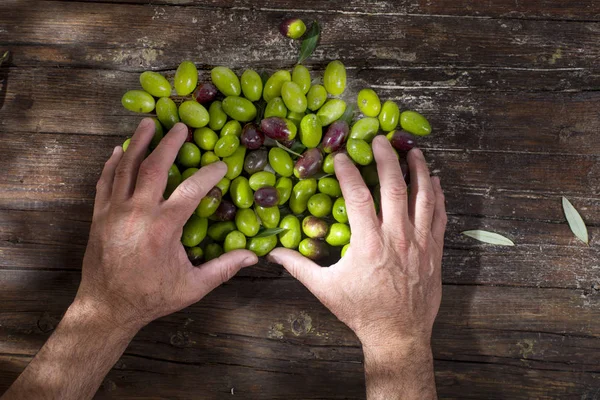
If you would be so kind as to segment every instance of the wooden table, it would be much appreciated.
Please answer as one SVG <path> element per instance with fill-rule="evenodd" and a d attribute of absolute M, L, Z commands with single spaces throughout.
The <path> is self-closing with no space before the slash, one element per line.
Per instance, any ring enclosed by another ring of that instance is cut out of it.
<path fill-rule="evenodd" d="M 433 339 L 439 397 L 490 399 L 600 399 L 600 92 L 600 3 L 596 0 L 473 1 L 469 0 L 399 1 L 340 0 L 330 1 L 171 0 L 79 1 L 3 0 L 0 6 L 0 50 L 12 50 L 12 59 L 1 71 L 0 120 L 0 394 L 11 384 L 52 332 L 76 292 L 90 222 L 95 181 L 113 147 L 129 136 L 141 117 L 122 109 L 119 98 L 128 89 L 137 88 L 139 72 L 150 69 L 171 74 L 181 60 L 194 60 L 205 80 L 212 65 L 227 65 L 240 72 L 247 67 L 269 70 L 293 66 L 298 46 L 282 37 L 276 28 L 283 17 L 296 15 L 308 21 L 316 19 L 324 26 L 321 44 L 306 64 L 318 75 L 329 60 L 340 58 L 349 68 L 349 95 L 364 87 L 374 87 L 382 97 L 428 115 L 436 131 L 421 142 L 434 172 L 440 176 L 447 195 L 449 222 L 444 262 L 444 296 Z M 355 336 L 312 297 L 306 289 L 277 266 L 266 264 L 247 270 L 191 308 L 154 322 L 142 330 L 104 381 L 99 398 L 222 399 L 364 399 L 362 353 Z M 589 248 L 573 237 L 560 208 L 562 195 L 569 197 L 588 223 L 591 239 Z M 467 229 L 486 229 L 505 234 L 517 243 L 513 248 L 482 245 L 458 234 Z"/>

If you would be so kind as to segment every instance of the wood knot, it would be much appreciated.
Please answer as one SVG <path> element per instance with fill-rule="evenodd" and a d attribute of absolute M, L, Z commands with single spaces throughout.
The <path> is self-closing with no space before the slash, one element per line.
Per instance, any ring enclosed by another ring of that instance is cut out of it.
<path fill-rule="evenodd" d="M 306 312 L 302 312 L 297 316 L 290 316 L 291 331 L 295 336 L 299 336 L 306 335 L 311 332 L 312 328 L 312 318 Z"/>
<path fill-rule="evenodd" d="M 180 348 L 185 348 L 190 346 L 191 341 L 187 332 L 176 331 L 178 332 L 170 337 L 170 344 L 175 347 Z"/>
<path fill-rule="evenodd" d="M 38 329 L 44 333 L 48 333 L 54 330 L 57 325 L 58 325 L 59 321 L 58 319 L 51 316 L 48 312 L 44 312 L 38 320 L 37 323 Z"/>

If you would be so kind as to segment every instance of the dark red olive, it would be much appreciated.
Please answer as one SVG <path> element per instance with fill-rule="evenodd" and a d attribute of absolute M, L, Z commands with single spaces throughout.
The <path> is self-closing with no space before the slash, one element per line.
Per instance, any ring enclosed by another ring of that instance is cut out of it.
<path fill-rule="evenodd" d="M 257 124 L 253 123 L 249 123 L 244 126 L 241 136 L 240 140 L 242 145 L 248 149 L 252 150 L 260 148 L 264 144 L 265 136 Z"/>
<path fill-rule="evenodd" d="M 193 95 L 197 102 L 202 103 L 207 103 L 212 101 L 217 97 L 218 91 L 215 85 L 209 82 L 205 82 L 200 84 L 194 91 Z"/>
<path fill-rule="evenodd" d="M 310 178 L 311 177 L 321 170 L 323 163 L 323 155 L 320 149 L 316 148 L 312 148 L 304 152 L 300 158 L 296 162 L 294 168 L 294 174 L 297 178 L 302 179 Z"/>
<path fill-rule="evenodd" d="M 329 127 L 322 141 L 322 146 L 325 153 L 331 153 L 336 151 L 340 149 L 346 141 L 349 133 L 349 127 L 346 121 L 339 120 L 332 123 Z"/>
<path fill-rule="evenodd" d="M 267 207 L 272 207 L 276 206 L 279 202 L 280 198 L 279 195 L 279 191 L 275 187 L 271 186 L 264 186 L 256 191 L 254 194 L 255 203 L 262 207 L 269 208 Z"/>

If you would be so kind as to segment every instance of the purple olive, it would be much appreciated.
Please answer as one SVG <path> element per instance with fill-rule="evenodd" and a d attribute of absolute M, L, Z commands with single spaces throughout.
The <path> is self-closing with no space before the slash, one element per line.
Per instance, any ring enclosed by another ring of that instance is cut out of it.
<path fill-rule="evenodd" d="M 332 123 L 329 127 L 323 139 L 322 143 L 323 149 L 325 153 L 330 153 L 334 152 L 338 150 L 342 147 L 346 140 L 348 136 L 349 132 L 349 127 L 346 121 L 339 120 Z"/>
<path fill-rule="evenodd" d="M 312 148 L 304 152 L 302 156 L 297 160 L 294 169 L 294 174 L 297 178 L 301 179 L 305 179 L 311 177 L 320 171 L 323 164 L 323 155 L 320 149 L 316 148 Z"/>
<path fill-rule="evenodd" d="M 264 170 L 264 169 L 268 163 L 268 151 L 265 149 L 260 149 L 249 152 L 247 155 L 244 162 L 244 171 L 250 175 L 252 175 L 257 172 Z"/>
<path fill-rule="evenodd" d="M 403 130 L 397 130 L 389 133 L 387 136 L 391 143 L 394 148 L 399 151 L 406 152 L 412 149 L 416 144 L 413 135 Z"/>
<path fill-rule="evenodd" d="M 242 145 L 248 149 L 252 150 L 260 148 L 264 144 L 265 136 L 257 124 L 253 123 L 249 123 L 244 126 L 241 136 L 240 140 Z"/>
<path fill-rule="evenodd" d="M 235 218 L 237 212 L 237 208 L 231 201 L 227 200 L 222 200 L 219 206 L 216 211 L 213 215 L 215 220 L 222 221 L 233 221 Z"/>
<path fill-rule="evenodd" d="M 295 137 L 297 132 L 297 128 L 295 124 L 291 121 L 287 119 L 279 117 L 269 117 L 261 121 L 261 128 L 265 135 L 273 139 L 280 141 L 286 141 L 293 140 Z"/>
<path fill-rule="evenodd" d="M 262 207 L 268 208 L 269 207 L 273 207 L 278 205 L 280 199 L 279 192 L 275 187 L 271 186 L 264 186 L 256 191 L 254 194 L 255 203 Z"/>
<path fill-rule="evenodd" d="M 313 238 L 323 238 L 327 235 L 329 228 L 326 221 L 311 215 L 304 218 L 302 222 L 302 230 L 308 237 Z"/>
<path fill-rule="evenodd" d="M 216 98 L 218 91 L 215 85 L 209 82 L 205 82 L 200 84 L 194 91 L 193 96 L 197 102 L 202 103 L 207 103 L 212 101 Z"/>

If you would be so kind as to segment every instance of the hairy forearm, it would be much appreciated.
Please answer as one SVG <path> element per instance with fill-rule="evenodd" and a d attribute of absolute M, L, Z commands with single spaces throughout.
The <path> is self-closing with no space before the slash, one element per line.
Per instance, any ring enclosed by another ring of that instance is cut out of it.
<path fill-rule="evenodd" d="M 116 325 L 96 309 L 81 301 L 76 301 L 70 307 L 54 333 L 21 375 L 3 396 L 1 400 L 44 399 L 92 399 L 106 374 L 122 354 L 137 330 Z"/>
<path fill-rule="evenodd" d="M 414 399 L 423 400 L 437 399 L 434 375 L 433 359 L 429 343 L 400 343 L 396 345 L 391 344 L 374 347 L 364 346 L 365 372 L 368 400 L 410 400 Z"/>

